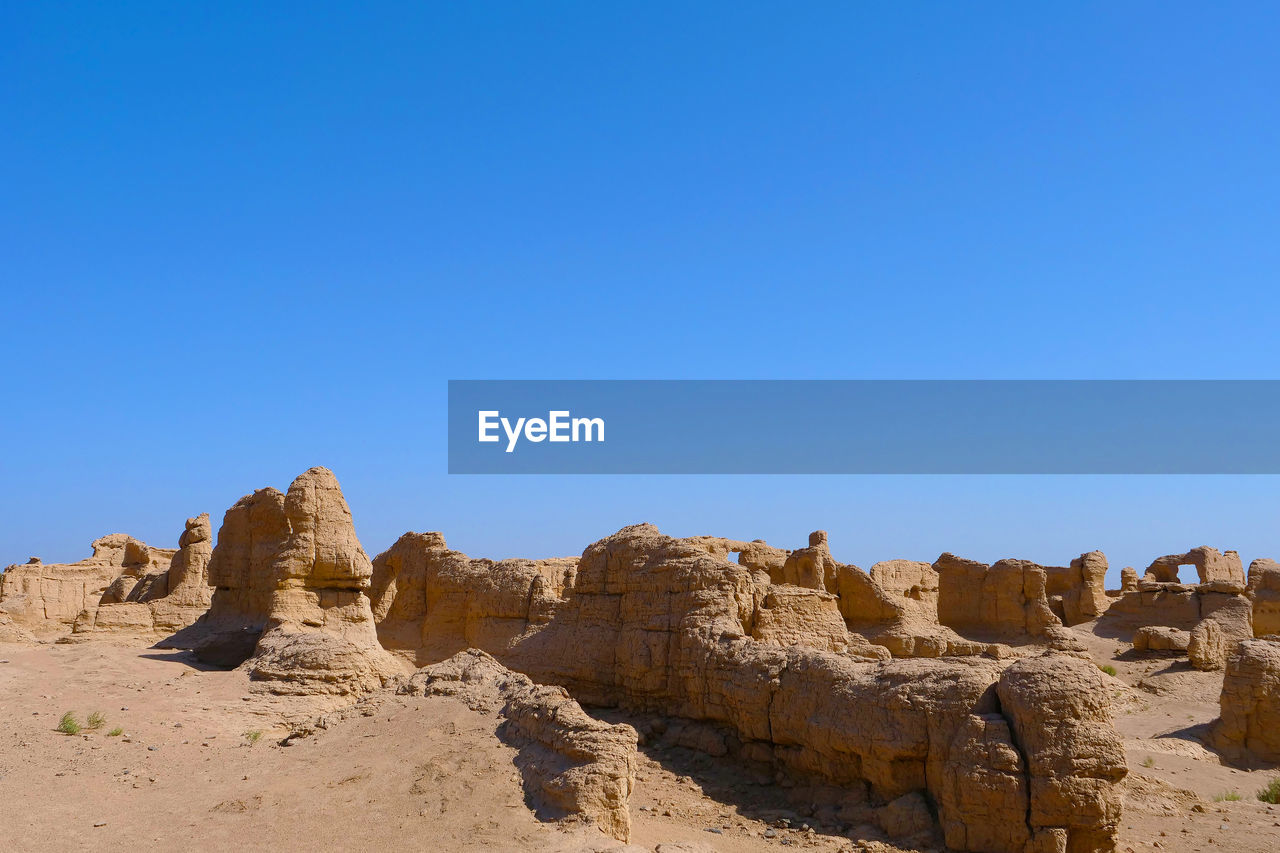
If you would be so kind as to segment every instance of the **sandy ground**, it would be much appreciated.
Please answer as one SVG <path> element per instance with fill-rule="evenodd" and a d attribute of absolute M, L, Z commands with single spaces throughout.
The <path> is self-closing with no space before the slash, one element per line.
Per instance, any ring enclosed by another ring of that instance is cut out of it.
<path fill-rule="evenodd" d="M 118 640 L 74 644 L 0 645 L 0 836 L 4 848 L 24 851 L 205 849 L 210 850 L 457 850 L 604 851 L 621 847 L 589 826 L 539 822 L 525 804 L 513 752 L 494 735 L 495 721 L 451 699 L 377 695 L 326 728 L 282 745 L 291 723 L 311 719 L 334 707 L 312 699 L 280 699 L 251 691 L 244 673 L 204 669 L 187 653 L 153 650 Z M 1259 802 L 1254 795 L 1280 770 L 1245 771 L 1224 766 L 1198 739 L 1216 713 L 1221 674 L 1190 671 L 1184 658 L 1134 658 L 1126 645 L 1094 636 L 1081 629 L 1097 661 L 1114 666 L 1115 722 L 1126 743 L 1129 765 L 1120 851 L 1280 851 L 1280 807 Z M 632 801 L 632 851 L 878 850 L 895 850 L 871 827 L 844 825 L 810 806 L 804 789 L 785 789 L 695 751 L 646 744 Z M 73 711 L 82 723 L 95 711 L 107 718 L 100 728 L 71 737 L 55 730 L 64 712 Z"/>

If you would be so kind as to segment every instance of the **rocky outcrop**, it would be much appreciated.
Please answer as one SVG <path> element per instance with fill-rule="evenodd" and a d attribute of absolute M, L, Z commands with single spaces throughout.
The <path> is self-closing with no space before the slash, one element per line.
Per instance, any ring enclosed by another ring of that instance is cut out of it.
<path fill-rule="evenodd" d="M 1123 744 L 1110 721 L 1108 692 L 1099 669 L 1090 662 L 1059 654 L 1017 661 L 1001 674 L 998 690 L 1002 712 L 1010 720 L 1014 736 L 1026 758 L 1029 777 L 1031 850 L 1093 851 L 1114 849 L 1121 808 L 1118 784 L 1127 773 Z"/>
<path fill-rule="evenodd" d="M 1209 742 L 1230 761 L 1241 764 L 1280 762 L 1280 643 L 1269 639 L 1246 639 L 1229 655 L 1220 699 L 1220 716 L 1210 731 Z"/>
<path fill-rule="evenodd" d="M 1045 635 L 1050 627 L 1061 627 L 1062 623 L 1049 606 L 1047 595 L 1048 572 L 1044 567 L 1026 560 L 1006 559 L 990 565 L 944 553 L 933 565 L 939 576 L 938 616 L 940 623 L 967 636 L 1015 639 Z"/>
<path fill-rule="evenodd" d="M 1253 561 L 1250 565 L 1248 575 L 1247 594 L 1252 606 L 1252 614 L 1254 635 L 1260 637 L 1280 633 L 1280 564 L 1270 559 L 1261 558 Z"/>
<path fill-rule="evenodd" d="M 1073 730 L 1063 711 L 1051 719 L 1067 745 L 1104 751 L 1106 688 L 1076 670 L 1096 667 L 1058 654 L 1028 670 L 1032 686 L 1011 683 L 1009 713 L 997 691 L 1004 662 L 977 657 L 869 662 L 840 652 L 777 642 L 777 611 L 804 612 L 837 638 L 828 591 L 801 584 L 773 586 L 766 571 L 727 561 L 697 544 L 664 536 L 650 525 L 636 525 L 587 547 L 560 594 L 533 567 L 501 572 L 445 548 L 442 537 L 412 534 L 375 561 L 375 601 L 384 643 L 408 645 L 419 660 L 448 651 L 460 638 L 488 635 L 497 641 L 489 651 L 504 665 L 543 683 L 564 686 L 578 701 L 677 718 L 722 736 L 704 738 L 720 753 L 766 763 L 783 773 L 867 792 L 873 803 L 889 805 L 910 794 L 920 795 L 892 811 L 912 826 L 919 797 L 937 803 L 939 825 L 954 849 L 1023 853 L 1032 839 L 1061 837 L 1078 849 L 1085 838 L 1105 851 L 1114 834 L 1116 769 L 1109 754 L 1083 752 L 1080 767 L 1065 766 L 1055 743 L 1034 737 L 1034 704 L 1079 709 L 1085 722 Z M 817 542 L 804 561 L 792 561 L 792 578 L 826 579 L 825 542 Z M 1097 805 L 1068 818 L 1052 810 L 1054 791 L 1085 791 Z M 504 624 L 479 630 L 484 621 L 463 590 L 477 587 L 484 602 L 505 602 Z M 403 608 L 397 600 L 404 591 L 411 599 Z"/>
<path fill-rule="evenodd" d="M 274 488 L 264 488 L 243 497 L 226 511 L 208 567 L 208 582 L 214 589 L 209 610 L 200 625 L 200 638 L 195 648 L 198 657 L 205 662 L 220 666 L 236 667 L 251 656 L 268 620 L 275 583 L 274 563 L 290 532 L 284 509 L 285 496 Z"/>
<path fill-rule="evenodd" d="M 70 564 L 47 564 L 39 562 L 10 566 L 0 575 L 0 610 L 10 615 L 16 624 L 38 634 L 64 632 L 73 625 L 77 617 L 86 609 L 95 608 L 111 588 L 110 600 L 125 600 L 142 579 L 165 572 L 175 553 L 172 549 L 155 548 L 124 534 L 117 533 L 102 537 L 92 543 L 92 557 Z"/>
<path fill-rule="evenodd" d="M 448 548 L 442 533 L 409 533 L 404 534 L 391 548 L 374 558 L 371 594 L 379 639 L 384 647 L 419 666 L 437 662 L 467 648 L 482 648 L 501 657 L 532 629 L 548 623 L 565 590 L 573 584 L 578 558 L 494 561 L 474 558 Z M 702 551 L 700 543 L 689 546 Z"/>
<path fill-rule="evenodd" d="M 751 636 L 761 643 L 782 647 L 799 646 L 847 654 L 867 660 L 887 659 L 892 656 L 887 648 L 869 643 L 865 638 L 848 630 L 837 606 L 837 596 L 821 591 L 788 585 L 770 587 L 754 614 Z"/>
<path fill-rule="evenodd" d="M 189 642 L 201 660 L 221 666 L 245 665 L 252 680 L 273 693 L 355 694 L 373 689 L 405 669 L 379 646 L 368 594 L 373 567 L 357 538 L 350 511 L 333 472 L 317 466 L 296 477 L 285 495 L 270 487 L 245 496 L 227 511 L 208 565 L 208 578 L 214 589 L 208 614 L 189 630 Z"/>
<path fill-rule="evenodd" d="M 1224 667 L 1228 657 L 1242 640 L 1254 637 L 1251 617 L 1252 611 L 1249 600 L 1243 596 L 1210 592 L 1203 594 L 1200 601 L 1202 620 L 1191 630 L 1188 648 L 1189 659 L 1194 667 L 1201 670 L 1218 670 Z"/>
<path fill-rule="evenodd" d="M 372 574 L 371 562 L 358 541 L 350 511 L 334 474 L 326 468 L 315 467 L 298 476 L 290 486 L 282 504 L 288 533 L 271 563 L 273 588 L 265 627 L 247 667 L 251 679 L 264 682 L 270 691 L 280 693 L 359 693 L 376 688 L 403 669 L 379 644 L 367 591 Z"/>
<path fill-rule="evenodd" d="M 787 557 L 782 570 L 783 583 L 830 592 L 837 592 L 837 564 L 829 550 L 827 532 L 819 530 L 810 533 L 808 546 L 791 552 Z"/>
<path fill-rule="evenodd" d="M 1214 584 L 1222 591 L 1237 592 L 1242 591 L 1245 585 L 1245 577 L 1239 554 L 1233 550 L 1222 553 L 1211 547 L 1199 546 L 1185 553 L 1162 556 L 1155 559 L 1146 570 L 1145 579 L 1161 583 L 1180 583 L 1179 570 L 1180 566 L 1193 566 L 1196 570 L 1200 584 Z"/>
<path fill-rule="evenodd" d="M 1106 593 L 1105 578 L 1108 568 L 1107 559 L 1101 551 L 1091 551 L 1073 559 L 1068 567 L 1046 566 L 1046 593 L 1050 608 L 1064 625 L 1071 626 L 1095 619 L 1105 611 L 1111 602 Z"/>
<path fill-rule="evenodd" d="M 72 632 L 79 634 L 98 632 L 149 634 L 170 634 L 194 623 L 204 615 L 209 606 L 212 590 L 209 585 L 207 569 L 212 551 L 212 536 L 209 515 L 204 514 L 188 519 L 179 540 L 179 548 L 164 571 L 150 571 L 140 577 L 121 574 L 108 588 L 95 607 L 86 608 L 76 617 Z"/>
<path fill-rule="evenodd" d="M 563 688 L 537 685 L 524 675 L 509 671 L 485 652 L 471 649 L 412 674 L 397 692 L 422 696 L 440 695 L 458 698 L 474 710 L 501 716 L 498 736 L 518 750 L 515 762 L 521 773 L 527 799 L 542 819 L 578 818 L 597 825 L 604 833 L 625 842 L 630 836 L 628 801 L 634 786 L 637 763 L 637 733 L 629 724 L 609 725 L 589 717 Z"/>

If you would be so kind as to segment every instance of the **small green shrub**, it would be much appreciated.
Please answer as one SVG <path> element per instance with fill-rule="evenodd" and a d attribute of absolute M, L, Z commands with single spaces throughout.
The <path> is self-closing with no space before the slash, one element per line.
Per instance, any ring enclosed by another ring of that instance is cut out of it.
<path fill-rule="evenodd" d="M 1274 804 L 1280 803 L 1280 777 L 1275 777 L 1266 786 L 1257 792 L 1257 799 L 1264 802 Z"/>
<path fill-rule="evenodd" d="M 82 728 L 72 711 L 67 711 L 61 718 L 56 730 L 67 735 L 75 735 L 80 733 Z"/>
<path fill-rule="evenodd" d="M 1142 767 L 1150 768 L 1154 767 L 1155 763 L 1154 757 L 1148 756 L 1142 763 Z"/>
<path fill-rule="evenodd" d="M 243 736 L 250 745 L 256 744 L 257 741 L 262 737 L 263 733 L 261 730 L 251 730 L 243 733 Z"/>
<path fill-rule="evenodd" d="M 110 737 L 115 737 L 123 735 L 123 727 L 115 727 L 106 734 Z"/>
<path fill-rule="evenodd" d="M 1237 791 L 1227 791 L 1216 795 L 1212 798 L 1214 802 L 1233 802 L 1243 800 L 1242 796 Z"/>
<path fill-rule="evenodd" d="M 87 720 L 87 728 L 91 730 L 97 730 L 103 727 L 106 721 L 105 716 L 100 712 L 92 712 Z"/>
<path fill-rule="evenodd" d="M 1113 666 L 1109 665 L 1102 665 L 1099 667 L 1102 671 L 1108 675 L 1113 677 L 1117 675 L 1117 670 Z"/>

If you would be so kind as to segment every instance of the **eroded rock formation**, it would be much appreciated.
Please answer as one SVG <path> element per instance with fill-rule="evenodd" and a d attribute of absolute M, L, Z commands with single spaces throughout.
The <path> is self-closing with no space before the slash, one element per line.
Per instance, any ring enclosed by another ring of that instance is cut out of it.
<path fill-rule="evenodd" d="M 635 784 L 638 734 L 630 725 L 602 723 L 587 715 L 563 688 L 537 685 L 526 676 L 508 670 L 483 651 L 468 649 L 437 664 L 416 671 L 397 691 L 413 695 L 445 695 L 460 699 L 475 711 L 499 714 L 503 720 L 497 731 L 503 740 L 519 749 L 515 762 L 522 775 L 526 796 L 543 819 L 577 817 L 598 825 L 606 834 L 625 842 L 631 834 L 628 801 Z"/>
<path fill-rule="evenodd" d="M 379 645 L 367 591 L 373 568 L 357 538 L 351 514 L 334 474 L 317 466 L 296 477 L 285 496 L 272 489 L 259 490 L 241 499 L 227 512 L 209 566 L 209 580 L 216 586 L 208 614 L 198 626 L 200 637 L 194 644 L 198 657 L 210 663 L 234 666 L 246 661 L 250 677 L 275 693 L 357 693 L 373 689 L 404 669 Z"/>
<path fill-rule="evenodd" d="M 39 561 L 10 566 L 0 576 L 0 610 L 9 614 L 17 625 L 38 634 L 66 631 L 84 610 L 96 607 L 111 588 L 110 600 L 125 600 L 135 587 L 146 578 L 161 575 L 167 570 L 175 552 L 171 549 L 155 548 L 124 534 L 117 533 L 102 537 L 92 543 L 92 556 L 79 562 L 67 564 L 46 564 Z"/>
<path fill-rule="evenodd" d="M 1247 594 L 1251 603 L 1254 635 L 1260 637 L 1280 633 L 1280 565 L 1271 559 L 1261 558 L 1253 561 L 1250 565 L 1248 575 Z"/>
<path fill-rule="evenodd" d="M 729 562 L 699 543 L 665 537 L 650 525 L 635 525 L 586 548 L 573 573 L 551 573 L 534 565 L 498 565 L 449 551 L 439 535 L 409 533 L 375 561 L 375 598 L 382 642 L 424 664 L 456 654 L 458 642 L 487 638 L 496 659 L 540 683 L 564 686 L 578 701 L 670 716 L 725 735 L 708 739 L 738 758 L 867 793 L 872 802 L 888 805 L 914 794 L 895 814 L 925 795 L 937 804 L 939 825 L 952 848 L 1019 852 L 1061 841 L 1065 850 L 1111 850 L 1119 806 L 1114 784 L 1125 772 L 1106 714 L 1107 694 L 1093 664 L 1057 653 L 1025 661 L 1004 682 L 1005 663 L 986 657 L 871 662 L 837 649 L 839 634 L 828 591 L 808 584 L 829 582 L 824 540 L 813 543 L 783 574 L 810 582 L 779 594 L 766 569 Z M 804 625 L 820 625 L 818 648 L 778 640 L 788 630 L 804 633 Z M 1090 806 L 1067 814 L 1058 800 L 1072 790 L 1090 798 Z M 1052 727 L 1053 737 L 1034 734 L 1041 721 Z"/>
<path fill-rule="evenodd" d="M 1229 655 L 1220 700 L 1220 716 L 1210 733 L 1210 743 L 1229 760 L 1237 763 L 1280 762 L 1280 643 L 1270 639 L 1248 639 L 1239 643 L 1234 652 Z"/>

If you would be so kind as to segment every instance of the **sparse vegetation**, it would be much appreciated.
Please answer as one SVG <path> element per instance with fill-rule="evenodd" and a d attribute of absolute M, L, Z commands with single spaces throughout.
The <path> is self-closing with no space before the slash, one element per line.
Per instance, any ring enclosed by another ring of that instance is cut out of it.
<path fill-rule="evenodd" d="M 1280 803 L 1280 777 L 1275 777 L 1266 786 L 1257 792 L 1257 799 L 1263 802 L 1274 804 Z"/>
<path fill-rule="evenodd" d="M 97 730 L 103 727 L 106 721 L 105 716 L 100 712 L 95 711 L 88 716 L 86 727 L 91 730 Z"/>
<path fill-rule="evenodd" d="M 123 735 L 123 727 L 115 727 L 106 734 L 110 737 L 115 737 Z"/>
<path fill-rule="evenodd" d="M 58 725 L 56 730 L 67 735 L 75 735 L 80 733 L 82 728 L 79 722 L 76 718 L 73 712 L 69 711 L 63 714 Z"/>
<path fill-rule="evenodd" d="M 254 745 L 262 736 L 263 732 L 260 730 L 251 730 L 243 733 L 243 736 L 250 746 Z"/>
<path fill-rule="evenodd" d="M 1108 675 L 1113 677 L 1117 675 L 1117 671 L 1112 665 L 1106 664 L 1108 665 L 1100 665 L 1099 669 Z"/>
<path fill-rule="evenodd" d="M 1237 791 L 1227 791 L 1218 794 L 1213 797 L 1213 802 L 1233 802 L 1243 800 L 1242 796 Z"/>
<path fill-rule="evenodd" d="M 1155 761 L 1153 756 L 1149 756 L 1142 762 L 1142 766 L 1146 768 L 1151 768 L 1155 766 Z"/>

